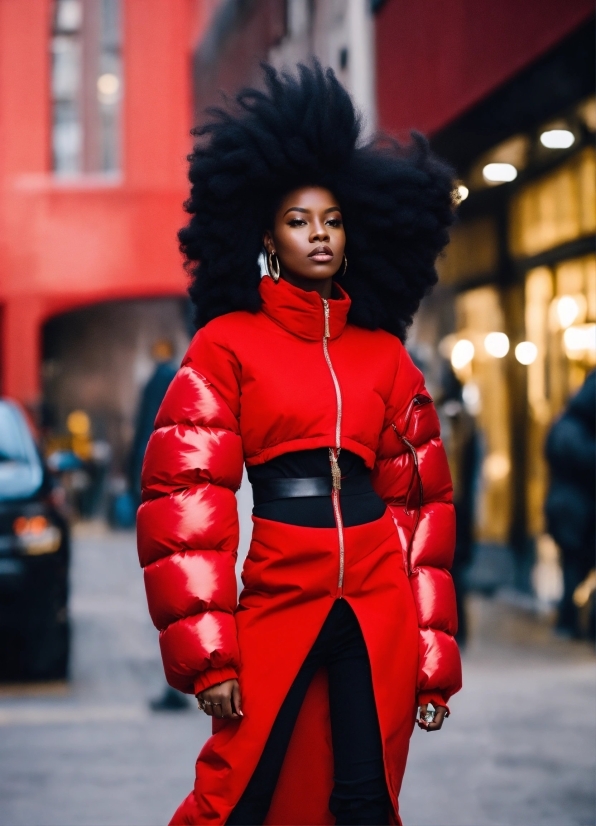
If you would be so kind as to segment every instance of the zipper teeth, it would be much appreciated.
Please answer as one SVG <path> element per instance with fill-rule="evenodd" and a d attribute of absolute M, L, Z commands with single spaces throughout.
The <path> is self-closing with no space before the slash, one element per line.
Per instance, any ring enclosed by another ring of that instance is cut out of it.
<path fill-rule="evenodd" d="M 342 400 L 341 391 L 337 377 L 332 364 L 328 349 L 327 339 L 329 336 L 329 307 L 326 299 L 323 299 L 325 311 L 325 334 L 323 340 L 323 345 L 325 358 L 332 377 L 336 395 L 337 405 L 336 432 L 335 434 L 336 448 L 339 452 L 341 448 L 341 432 L 342 410 Z"/>
<path fill-rule="evenodd" d="M 338 529 L 339 547 L 339 566 L 338 587 L 340 590 L 343 586 L 344 572 L 344 547 L 343 524 L 339 502 L 339 492 L 335 489 L 332 494 L 333 504 Z"/>
<path fill-rule="evenodd" d="M 329 323 L 329 306 L 326 299 L 322 299 L 324 307 L 324 326 L 323 347 L 325 359 L 332 378 L 336 395 L 337 407 L 336 428 L 335 439 L 336 443 L 335 454 L 335 461 L 337 461 L 341 447 L 342 396 L 340 386 L 329 353 L 327 340 L 330 336 Z M 343 523 L 339 501 L 339 494 L 338 490 L 333 490 L 332 497 L 335 516 L 338 530 L 339 548 L 339 568 L 338 587 L 340 590 L 343 586 L 345 560 L 344 559 L 345 553 L 343 527 Z"/>

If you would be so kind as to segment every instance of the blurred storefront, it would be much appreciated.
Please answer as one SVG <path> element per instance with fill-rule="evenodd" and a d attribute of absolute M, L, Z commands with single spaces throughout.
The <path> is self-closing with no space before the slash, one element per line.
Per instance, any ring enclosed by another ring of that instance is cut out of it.
<path fill-rule="evenodd" d="M 460 70 L 487 40 L 487 23 L 496 31 L 507 22 L 524 31 L 532 4 L 506 4 L 498 11 L 486 8 L 482 26 L 480 8 L 466 18 L 455 15 L 458 38 L 453 38 L 454 22 L 436 34 L 443 79 L 422 90 L 417 112 L 411 112 L 409 123 L 430 128 L 434 149 L 453 164 L 460 178 L 458 218 L 446 256 L 439 263 L 440 285 L 423 309 L 412 336 L 413 349 L 427 355 L 429 375 L 440 398 L 444 363 L 449 361 L 463 388 L 463 404 L 476 420 L 480 442 L 474 537 L 482 544 L 511 547 L 515 553 L 518 585 L 526 586 L 536 548 L 539 562 L 553 562 L 556 550 L 545 535 L 543 508 L 548 477 L 542 449 L 550 424 L 596 364 L 596 257 L 593 250 L 596 227 L 596 193 L 593 11 L 583 3 L 555 4 L 535 9 L 536 31 L 524 43 L 513 29 L 506 49 L 501 41 L 502 64 L 496 63 L 493 39 L 466 86 Z M 377 38 L 380 124 L 399 132 L 409 116 L 388 93 L 388 85 L 397 88 L 403 79 L 392 75 L 383 85 L 381 66 L 389 66 L 390 55 L 383 45 L 389 34 Z M 397 23 L 400 11 L 390 0 L 381 9 L 376 23 Z M 561 589 L 556 577 L 540 583 L 544 599 L 556 599 Z M 435 114 L 427 104 L 429 93 L 443 83 Z M 458 40 L 459 55 L 450 60 L 444 53 L 445 46 Z M 474 88 L 480 93 L 473 105 L 461 106 Z M 405 97 L 405 109 L 415 107 L 415 90 Z M 452 117 L 445 108 L 445 99 L 451 99 Z M 395 59 L 402 66 L 408 55 Z"/>

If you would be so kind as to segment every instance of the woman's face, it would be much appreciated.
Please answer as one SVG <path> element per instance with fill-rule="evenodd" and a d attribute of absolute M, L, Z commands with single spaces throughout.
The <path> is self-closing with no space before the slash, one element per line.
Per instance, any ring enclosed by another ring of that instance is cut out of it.
<path fill-rule="evenodd" d="M 341 211 L 337 199 L 329 190 L 319 187 L 304 187 L 291 192 L 284 198 L 275 215 L 273 228 L 265 233 L 264 244 L 268 253 L 276 253 L 280 263 L 282 277 L 296 286 L 306 289 L 316 289 L 320 292 L 323 287 L 330 294 L 332 276 L 343 269 L 343 259 L 346 240 Z"/>

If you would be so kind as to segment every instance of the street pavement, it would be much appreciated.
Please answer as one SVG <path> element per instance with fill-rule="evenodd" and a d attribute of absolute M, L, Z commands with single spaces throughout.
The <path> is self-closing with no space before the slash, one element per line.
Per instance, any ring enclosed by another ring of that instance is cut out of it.
<path fill-rule="evenodd" d="M 148 704 L 164 687 L 156 633 L 147 615 L 143 585 L 132 532 L 110 533 L 97 524 L 77 528 L 73 554 L 71 612 L 74 632 L 71 682 L 62 684 L 0 687 L 0 825 L 13 826 L 157 826 L 165 823 L 192 786 L 196 755 L 209 732 L 208 719 L 191 706 L 183 712 L 151 712 Z M 464 657 L 465 688 L 451 703 L 452 714 L 439 734 L 415 731 L 400 803 L 405 826 L 593 826 L 595 820 L 594 788 L 596 741 L 596 668 L 590 647 L 552 638 L 548 616 L 537 615 L 531 605 L 505 592 L 497 600 L 475 596 L 468 601 L 472 638 Z"/>

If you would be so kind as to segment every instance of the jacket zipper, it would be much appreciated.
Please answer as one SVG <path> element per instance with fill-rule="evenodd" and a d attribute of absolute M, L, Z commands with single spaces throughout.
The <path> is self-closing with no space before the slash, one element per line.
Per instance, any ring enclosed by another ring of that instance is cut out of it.
<path fill-rule="evenodd" d="M 328 350 L 328 340 L 330 336 L 329 316 L 330 312 L 328 300 L 323 298 L 324 316 L 324 327 L 323 346 L 324 356 L 332 378 L 335 390 L 337 405 L 337 410 L 335 434 L 335 447 L 329 449 L 329 455 L 332 478 L 332 502 L 338 531 L 339 545 L 339 565 L 338 588 L 341 592 L 343 587 L 344 573 L 344 542 L 343 523 L 339 499 L 339 492 L 341 488 L 341 472 L 338 462 L 341 446 L 342 399 L 340 386 Z"/>

